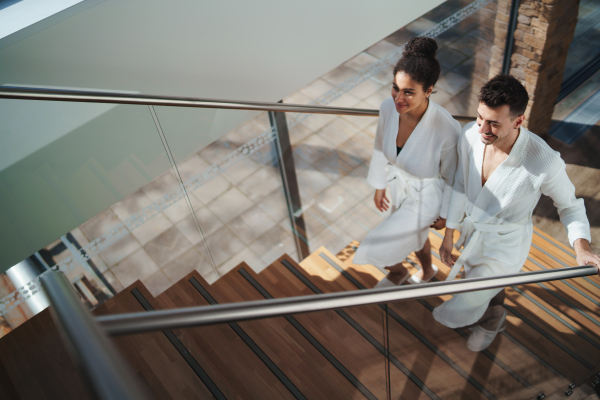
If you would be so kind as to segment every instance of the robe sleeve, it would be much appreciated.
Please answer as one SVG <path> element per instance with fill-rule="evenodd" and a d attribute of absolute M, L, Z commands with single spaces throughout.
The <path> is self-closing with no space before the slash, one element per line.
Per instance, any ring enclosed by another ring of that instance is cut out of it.
<path fill-rule="evenodd" d="M 464 216 L 466 203 L 465 184 L 465 163 L 461 161 L 463 160 L 465 156 L 468 161 L 468 154 L 464 154 L 469 151 L 461 148 L 466 141 L 465 136 L 465 131 L 464 129 L 457 146 L 457 153 L 458 161 L 452 189 L 450 197 L 447 216 L 446 227 L 452 229 L 457 229 Z"/>
<path fill-rule="evenodd" d="M 555 164 L 541 185 L 541 192 L 551 198 L 558 212 L 560 220 L 566 229 L 569 241 L 572 247 L 575 240 L 580 238 L 585 239 L 591 242 L 590 225 L 586 215 L 584 200 L 575 198 L 575 189 L 566 172 L 566 166 L 563 160 L 558 156 L 555 162 Z"/>
<path fill-rule="evenodd" d="M 452 140 L 446 148 L 442 148 L 440 159 L 440 174 L 445 181 L 442 199 L 442 203 L 440 213 L 440 217 L 446 219 L 448 214 L 449 205 L 451 197 L 458 161 L 458 155 L 456 147 L 457 145 L 457 140 Z M 454 120 L 456 131 L 454 137 L 458 137 L 458 133 L 460 132 L 460 124 Z"/>
<path fill-rule="evenodd" d="M 386 122 L 388 116 L 382 104 L 379 117 L 373 151 L 367 178 L 367 182 L 376 189 L 386 189 L 387 185 L 387 174 L 384 168 L 388 165 L 388 160 L 383 153 L 383 140 Z"/>

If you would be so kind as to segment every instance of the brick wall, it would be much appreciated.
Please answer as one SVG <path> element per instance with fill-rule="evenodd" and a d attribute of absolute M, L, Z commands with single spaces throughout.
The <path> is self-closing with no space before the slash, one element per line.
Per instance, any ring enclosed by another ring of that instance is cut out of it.
<path fill-rule="evenodd" d="M 499 73 L 501 69 L 503 49 L 499 49 L 496 45 L 498 36 L 497 27 L 498 23 L 497 12 L 498 3 L 492 2 L 475 15 L 478 20 L 478 30 L 477 34 L 480 47 L 474 55 L 474 68 L 472 76 L 471 93 L 469 104 L 469 110 L 472 110 L 471 115 L 474 114 L 478 106 L 477 96 L 482 86 L 492 77 Z"/>
<path fill-rule="evenodd" d="M 569 46 L 572 40 L 577 22 L 579 0 L 521 0 L 519 8 L 518 23 L 515 31 L 510 73 L 524 84 L 530 96 L 530 101 L 526 113 L 525 127 L 538 134 L 544 134 L 549 130 L 555 102 L 559 93 Z M 511 2 L 504 0 L 498 0 L 498 9 L 495 22 L 495 41 L 492 49 L 493 57 L 489 78 L 500 72 L 507 33 Z"/>

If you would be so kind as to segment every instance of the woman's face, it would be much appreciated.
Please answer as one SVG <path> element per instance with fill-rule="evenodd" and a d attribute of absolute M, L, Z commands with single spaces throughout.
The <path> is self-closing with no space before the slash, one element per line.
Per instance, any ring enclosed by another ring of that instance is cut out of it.
<path fill-rule="evenodd" d="M 394 100 L 397 113 L 404 114 L 423 106 L 423 104 L 431 93 L 434 87 L 431 87 L 425 92 L 422 85 L 412 80 L 409 75 L 401 71 L 395 75 L 392 85 L 392 90 L 391 95 Z"/>

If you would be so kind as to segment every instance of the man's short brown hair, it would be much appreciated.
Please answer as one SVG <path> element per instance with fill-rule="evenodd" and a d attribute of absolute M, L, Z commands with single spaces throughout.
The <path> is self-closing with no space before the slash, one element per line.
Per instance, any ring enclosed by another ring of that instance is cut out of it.
<path fill-rule="evenodd" d="M 529 98 L 528 94 L 525 88 L 517 79 L 510 75 L 504 74 L 496 76 L 486 83 L 481 89 L 478 96 L 478 100 L 483 103 L 488 107 L 494 109 L 508 104 L 511 118 L 515 118 L 525 113 L 528 104 Z"/>

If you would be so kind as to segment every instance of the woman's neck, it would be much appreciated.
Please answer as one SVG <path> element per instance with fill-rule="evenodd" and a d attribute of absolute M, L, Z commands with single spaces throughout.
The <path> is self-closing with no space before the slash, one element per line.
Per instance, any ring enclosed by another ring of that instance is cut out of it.
<path fill-rule="evenodd" d="M 412 110 L 405 114 L 409 119 L 417 121 L 417 122 L 420 121 L 423 116 L 427 110 L 428 108 L 429 103 L 429 99 L 427 97 L 418 107 L 413 110 Z"/>

